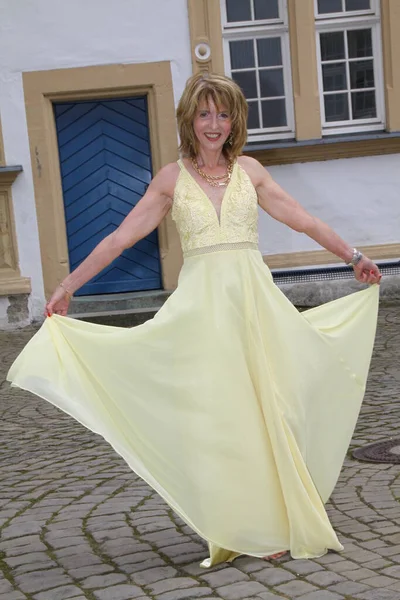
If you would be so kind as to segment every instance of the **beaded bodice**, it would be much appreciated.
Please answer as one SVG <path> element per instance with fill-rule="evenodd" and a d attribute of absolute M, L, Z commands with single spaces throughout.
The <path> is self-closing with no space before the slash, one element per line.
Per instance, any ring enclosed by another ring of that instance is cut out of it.
<path fill-rule="evenodd" d="M 182 249 L 184 253 L 200 248 L 222 244 L 244 242 L 258 243 L 258 209 L 257 194 L 248 174 L 235 162 L 230 183 L 227 187 L 222 201 L 219 219 L 214 206 L 204 191 L 179 159 L 180 172 L 175 188 L 172 212 L 172 217 L 176 224 L 180 237 Z"/>

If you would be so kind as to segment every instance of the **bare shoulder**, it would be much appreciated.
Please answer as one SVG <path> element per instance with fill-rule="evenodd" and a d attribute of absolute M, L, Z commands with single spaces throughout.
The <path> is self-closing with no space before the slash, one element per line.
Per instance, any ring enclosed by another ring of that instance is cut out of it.
<path fill-rule="evenodd" d="M 268 175 L 268 173 L 261 163 L 252 157 L 244 155 L 238 157 L 237 162 L 247 174 L 250 178 L 255 188 L 259 186 Z"/>
<path fill-rule="evenodd" d="M 257 161 L 257 160 L 250 156 L 244 155 L 242 155 L 237 158 L 238 163 L 243 167 L 241 168 L 255 169 L 262 165 Z"/>
<path fill-rule="evenodd" d="M 177 162 L 173 162 L 168 164 L 161 168 L 153 179 L 151 186 L 156 189 L 158 192 L 172 199 L 173 197 L 176 184 L 180 172 L 180 168 Z"/>

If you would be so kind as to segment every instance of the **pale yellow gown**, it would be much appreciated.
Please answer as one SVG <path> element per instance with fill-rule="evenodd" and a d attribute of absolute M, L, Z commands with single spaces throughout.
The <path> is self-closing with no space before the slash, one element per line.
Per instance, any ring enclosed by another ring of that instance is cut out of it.
<path fill-rule="evenodd" d="M 374 286 L 300 314 L 274 284 L 257 246 L 257 194 L 248 176 L 237 162 L 224 197 L 219 220 L 210 200 L 180 162 L 181 171 L 177 182 L 172 213 L 179 231 L 185 259 L 177 288 L 155 317 L 142 325 L 130 329 L 98 325 L 58 316 L 48 318 L 14 363 L 7 378 L 15 385 L 34 392 L 69 414 L 91 430 L 103 436 L 137 474 L 143 478 L 209 544 L 210 558 L 201 563 L 206 567 L 245 554 L 261 557 L 287 549 L 294 558 L 309 558 L 342 548 L 323 508 L 336 483 L 363 398 L 376 328 L 379 287 Z"/>

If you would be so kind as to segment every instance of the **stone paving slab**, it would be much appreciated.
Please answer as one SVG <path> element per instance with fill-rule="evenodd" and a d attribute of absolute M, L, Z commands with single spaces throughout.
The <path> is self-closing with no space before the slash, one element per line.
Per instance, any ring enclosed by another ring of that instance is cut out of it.
<path fill-rule="evenodd" d="M 206 544 L 182 522 L 149 487 L 140 480 L 100 437 L 93 434 L 43 400 L 9 386 L 4 380 L 8 367 L 35 330 L 29 329 L 0 333 L 0 600 L 177 600 L 181 599 L 260 600 L 400 600 L 400 465 L 362 463 L 347 457 L 335 491 L 327 507 L 330 518 L 344 547 L 343 554 L 330 553 L 314 560 L 294 560 L 289 556 L 269 562 L 242 556 L 230 565 L 222 565 L 210 570 L 201 569 L 198 564 L 207 554 Z M 400 380 L 400 310 L 394 306 L 381 309 L 375 352 L 365 400 L 352 442 L 352 448 L 400 435 L 400 413 L 398 407 Z"/>

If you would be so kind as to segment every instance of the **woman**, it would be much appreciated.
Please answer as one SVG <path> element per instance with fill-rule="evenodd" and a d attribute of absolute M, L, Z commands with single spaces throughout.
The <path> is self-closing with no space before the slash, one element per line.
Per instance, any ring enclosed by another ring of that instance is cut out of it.
<path fill-rule="evenodd" d="M 79 267 L 64 279 L 45 307 L 49 317 L 10 369 L 9 378 L 14 384 L 34 392 L 63 409 L 92 430 L 102 435 L 139 475 L 150 484 L 191 527 L 209 543 L 210 557 L 202 563 L 205 567 L 244 554 L 273 558 L 289 550 L 294 558 L 316 557 L 341 547 L 322 506 L 332 492 L 353 431 L 364 392 L 376 325 L 378 285 L 300 314 L 274 285 L 257 247 L 258 204 L 274 218 L 309 236 L 352 266 L 359 282 L 374 284 L 381 280 L 377 265 L 344 242 L 328 226 L 312 216 L 276 184 L 258 161 L 240 154 L 246 139 L 247 104 L 241 91 L 231 79 L 214 75 L 195 75 L 188 82 L 176 112 L 184 159 L 164 167 L 154 178 L 143 198 L 114 233 L 105 238 Z M 152 320 L 132 329 L 100 326 L 65 318 L 72 294 L 120 254 L 156 228 L 171 208 L 180 235 L 184 258 L 178 288 Z"/>

